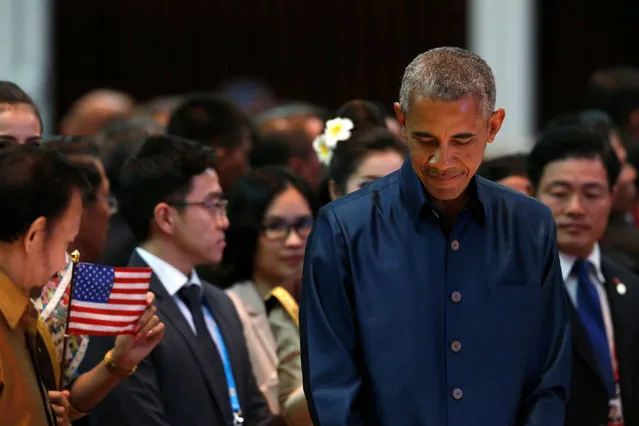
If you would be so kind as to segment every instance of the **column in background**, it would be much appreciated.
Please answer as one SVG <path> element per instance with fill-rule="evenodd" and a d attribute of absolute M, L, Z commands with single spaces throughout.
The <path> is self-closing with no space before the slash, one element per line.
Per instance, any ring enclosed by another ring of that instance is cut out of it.
<path fill-rule="evenodd" d="M 468 16 L 469 36 L 468 45 L 471 50 L 485 59 L 493 69 L 497 84 L 497 107 L 506 109 L 506 119 L 502 128 L 495 141 L 488 146 L 486 155 L 492 157 L 517 152 L 528 152 L 534 138 L 536 90 L 536 57 L 535 35 L 536 22 L 534 0 L 468 0 Z"/>
<path fill-rule="evenodd" d="M 45 133 L 49 134 L 53 131 L 51 105 L 51 87 L 52 77 L 51 50 L 52 36 L 51 15 L 52 5 L 50 0 L 0 0 L 0 80 L 6 80 L 13 81 L 25 90 L 34 100 L 40 108 L 44 123 Z"/>

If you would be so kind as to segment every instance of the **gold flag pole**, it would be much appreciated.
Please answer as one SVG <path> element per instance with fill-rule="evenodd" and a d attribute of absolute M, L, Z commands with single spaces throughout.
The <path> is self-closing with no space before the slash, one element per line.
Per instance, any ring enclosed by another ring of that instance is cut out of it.
<path fill-rule="evenodd" d="M 75 268 L 80 259 L 80 254 L 78 250 L 74 250 L 70 255 L 73 264 L 72 267 L 71 278 L 69 284 L 69 300 L 67 308 L 67 315 L 64 334 L 63 341 L 62 357 L 60 361 L 60 377 L 59 390 L 62 390 L 63 383 L 65 375 L 65 365 L 67 350 L 69 336 L 68 332 L 70 320 L 71 308 L 71 302 L 73 294 L 74 278 L 75 272 Z"/>

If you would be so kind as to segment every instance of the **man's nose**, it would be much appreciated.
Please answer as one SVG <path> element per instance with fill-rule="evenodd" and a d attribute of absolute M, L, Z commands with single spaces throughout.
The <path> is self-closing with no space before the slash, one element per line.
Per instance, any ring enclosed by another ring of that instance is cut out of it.
<path fill-rule="evenodd" d="M 450 151 L 448 147 L 444 145 L 440 145 L 433 154 L 429 161 L 430 166 L 439 167 L 445 166 L 450 163 L 451 158 L 450 157 Z"/>
<path fill-rule="evenodd" d="M 570 197 L 568 207 L 568 213 L 574 215 L 579 215 L 584 214 L 585 210 L 584 211 L 583 201 L 580 195 L 578 194 L 574 194 Z"/>

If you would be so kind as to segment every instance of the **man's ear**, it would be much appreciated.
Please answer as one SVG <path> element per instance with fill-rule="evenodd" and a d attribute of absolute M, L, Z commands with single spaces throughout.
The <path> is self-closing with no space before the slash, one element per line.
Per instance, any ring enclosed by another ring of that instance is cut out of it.
<path fill-rule="evenodd" d="M 177 221 L 177 215 L 175 209 L 164 202 L 161 202 L 156 205 L 153 212 L 153 217 L 154 225 L 160 229 L 165 233 L 169 235 L 173 234 L 175 229 L 175 225 Z"/>
<path fill-rule="evenodd" d="M 27 232 L 23 238 L 23 249 L 26 254 L 34 253 L 37 247 L 39 247 L 42 245 L 42 241 L 46 238 L 47 234 L 47 219 L 41 216 L 34 220 L 27 231 Z"/>
<path fill-rule="evenodd" d="M 396 116 L 397 120 L 402 127 L 404 127 L 406 118 L 403 110 L 399 102 L 395 102 L 393 106 Z"/>
<path fill-rule="evenodd" d="M 502 125 L 505 118 L 505 109 L 498 109 L 492 113 L 489 119 L 489 130 L 488 143 L 493 142 L 496 136 Z"/>

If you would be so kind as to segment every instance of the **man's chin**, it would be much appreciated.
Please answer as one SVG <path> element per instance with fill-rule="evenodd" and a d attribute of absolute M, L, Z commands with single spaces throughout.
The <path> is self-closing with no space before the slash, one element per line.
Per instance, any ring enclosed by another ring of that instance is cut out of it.
<path fill-rule="evenodd" d="M 462 196 L 466 188 L 465 186 L 463 187 L 458 186 L 450 187 L 444 187 L 435 185 L 425 184 L 426 190 L 430 196 L 436 200 L 441 201 L 450 201 L 455 200 Z"/>

